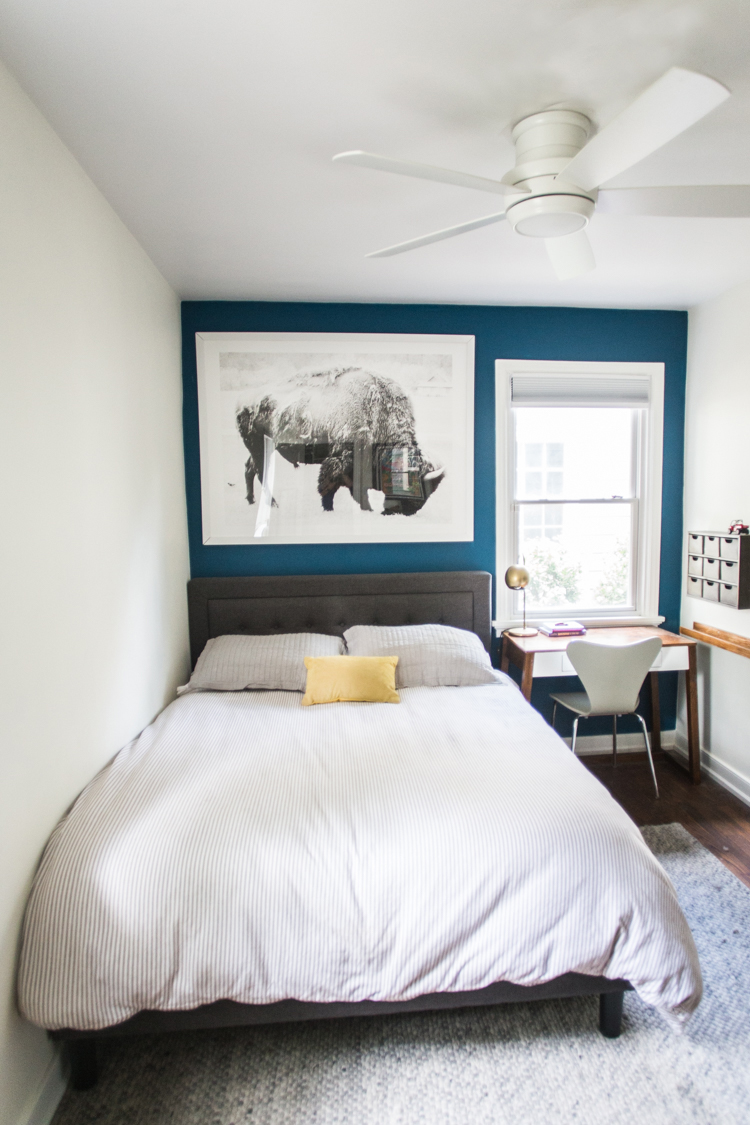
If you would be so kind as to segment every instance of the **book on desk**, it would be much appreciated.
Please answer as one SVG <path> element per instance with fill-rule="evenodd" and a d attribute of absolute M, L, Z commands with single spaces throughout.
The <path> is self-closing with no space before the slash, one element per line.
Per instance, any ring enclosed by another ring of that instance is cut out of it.
<path fill-rule="evenodd" d="M 538 627 L 540 632 L 549 637 L 568 637 L 581 636 L 586 634 L 587 630 L 585 626 L 579 622 L 574 620 L 546 620 L 539 623 Z"/>

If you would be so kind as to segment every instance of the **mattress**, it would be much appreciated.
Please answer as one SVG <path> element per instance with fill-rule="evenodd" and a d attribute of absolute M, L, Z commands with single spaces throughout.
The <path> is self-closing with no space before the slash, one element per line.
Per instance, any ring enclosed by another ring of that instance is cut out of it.
<path fill-rule="evenodd" d="M 93 780 L 55 830 L 41 861 L 26 911 L 19 975 L 19 1005 L 26 1018 L 46 1028 L 94 1029 L 116 1024 L 143 1010 L 184 1010 L 223 999 L 264 1004 L 287 998 L 320 1002 L 405 1000 L 428 993 L 477 990 L 499 980 L 533 986 L 571 972 L 629 980 L 642 998 L 676 1024 L 687 1019 L 701 999 L 701 976 L 695 947 L 672 886 L 629 817 L 500 673 L 497 683 L 480 687 L 403 689 L 400 704 L 343 703 L 303 708 L 296 692 L 191 692 L 175 701 Z"/>

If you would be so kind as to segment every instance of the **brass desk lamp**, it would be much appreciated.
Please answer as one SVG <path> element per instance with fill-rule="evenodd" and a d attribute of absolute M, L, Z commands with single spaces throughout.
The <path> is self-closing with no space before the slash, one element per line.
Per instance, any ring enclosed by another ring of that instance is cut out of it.
<path fill-rule="evenodd" d="M 525 567 L 514 565 L 508 568 L 505 574 L 505 583 L 511 590 L 518 591 L 523 590 L 523 627 L 518 627 L 507 630 L 508 634 L 515 637 L 531 637 L 538 634 L 538 629 L 526 626 L 526 589 L 530 580 L 530 574 Z"/>

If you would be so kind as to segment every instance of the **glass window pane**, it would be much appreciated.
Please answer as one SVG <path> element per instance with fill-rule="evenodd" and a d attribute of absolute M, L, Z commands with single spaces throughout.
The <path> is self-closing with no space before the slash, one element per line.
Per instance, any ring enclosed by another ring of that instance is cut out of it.
<path fill-rule="evenodd" d="M 565 611 L 570 617 L 587 610 L 622 609 L 631 606 L 632 531 L 632 504 L 534 505 L 532 509 L 520 504 L 518 527 L 519 557 L 530 572 L 530 583 L 527 589 L 527 606 L 528 610 Z M 527 523 L 527 512 L 541 512 L 541 521 L 534 524 Z"/>
<path fill-rule="evenodd" d="M 563 455 L 564 445 L 560 442 L 555 443 L 547 443 L 546 448 L 547 455 L 546 460 L 548 468 L 562 468 L 563 464 Z"/>
<path fill-rule="evenodd" d="M 616 408 L 516 408 L 514 412 L 518 470 L 516 474 L 517 499 L 545 499 L 548 495 L 568 499 L 607 499 L 613 497 L 631 498 L 634 494 L 636 430 L 636 410 Z M 541 482 L 536 474 L 525 470 L 538 467 L 545 470 Z"/>
<path fill-rule="evenodd" d="M 559 505 L 545 505 L 543 506 L 536 506 L 542 517 L 542 522 L 545 536 L 550 539 L 557 539 L 561 535 L 563 519 L 563 508 Z"/>

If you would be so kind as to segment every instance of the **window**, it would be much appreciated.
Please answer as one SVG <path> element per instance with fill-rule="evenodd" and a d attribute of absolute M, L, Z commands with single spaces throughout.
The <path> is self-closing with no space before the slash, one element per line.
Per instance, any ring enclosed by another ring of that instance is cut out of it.
<path fill-rule="evenodd" d="M 526 612 L 532 617 L 568 616 L 595 623 L 657 623 L 660 523 L 663 364 L 586 364 L 497 361 L 498 536 L 498 619 L 502 627 L 517 620 L 522 611 L 522 594 L 514 595 L 502 586 L 502 576 L 510 563 L 521 562 L 530 571 Z"/>

